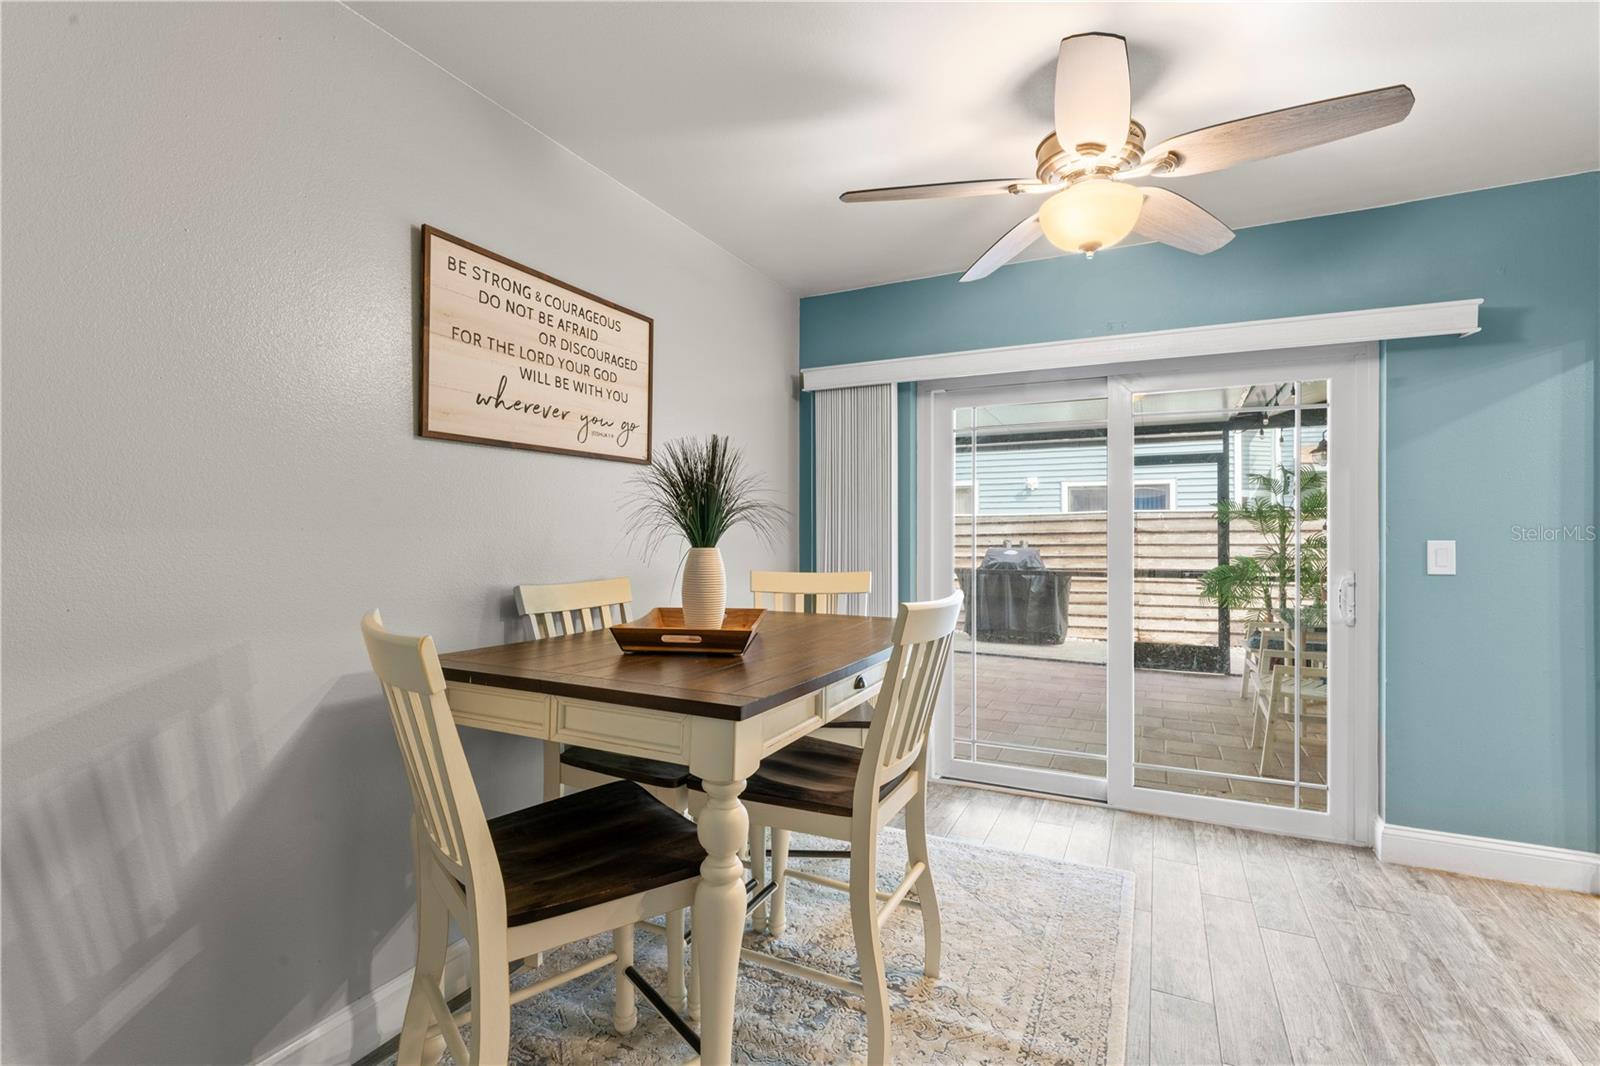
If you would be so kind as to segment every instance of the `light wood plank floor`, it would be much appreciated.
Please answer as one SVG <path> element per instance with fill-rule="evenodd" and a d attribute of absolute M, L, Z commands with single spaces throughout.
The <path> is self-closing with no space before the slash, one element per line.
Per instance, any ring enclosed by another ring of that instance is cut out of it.
<path fill-rule="evenodd" d="M 1600 899 L 1377 863 L 1371 851 L 1112 811 L 1102 807 L 937 782 L 930 788 L 929 831 L 957 839 L 1133 871 L 1136 877 L 1135 953 L 1127 1051 L 1128 1066 L 1195 1064 L 1526 1063 L 1600 1064 Z"/>
<path fill-rule="evenodd" d="M 1129 870 L 1136 875 L 1135 930 L 1126 1061 L 1128 1066 L 1422 1064 L 1600 1064 L 1600 899 L 1382 864 L 1368 851 L 1109 810 L 1101 806 L 939 782 L 929 786 L 929 831 L 938 835 L 1062 859 Z M 367 1066 L 394 1054 L 394 1040 L 360 1061 Z"/>

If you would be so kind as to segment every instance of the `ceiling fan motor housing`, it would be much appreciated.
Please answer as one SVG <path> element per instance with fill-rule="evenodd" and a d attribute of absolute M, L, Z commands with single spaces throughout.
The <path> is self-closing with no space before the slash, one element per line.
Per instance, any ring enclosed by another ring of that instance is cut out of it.
<path fill-rule="evenodd" d="M 1086 178 L 1107 177 L 1139 165 L 1142 160 L 1146 131 L 1138 121 L 1130 121 L 1127 139 L 1122 145 L 1114 148 L 1105 145 L 1086 143 L 1064 148 L 1053 131 L 1036 148 L 1037 178 L 1041 183 L 1065 186 Z"/>

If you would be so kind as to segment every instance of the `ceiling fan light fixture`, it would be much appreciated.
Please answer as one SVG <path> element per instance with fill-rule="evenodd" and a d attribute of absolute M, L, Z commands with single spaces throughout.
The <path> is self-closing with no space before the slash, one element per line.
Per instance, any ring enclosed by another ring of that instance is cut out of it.
<path fill-rule="evenodd" d="M 1143 192 L 1137 187 L 1106 179 L 1095 178 L 1078 182 L 1047 199 L 1039 210 L 1039 222 L 1044 235 L 1052 244 L 1066 252 L 1081 252 L 1087 255 L 1119 243 L 1129 235 L 1137 222 L 1144 202 Z"/>
<path fill-rule="evenodd" d="M 960 276 L 963 283 L 985 278 L 1035 244 L 1040 235 L 1061 251 L 1089 255 L 1136 235 L 1197 256 L 1216 252 L 1234 239 L 1233 231 L 1194 202 L 1160 184 L 1137 187 L 1125 182 L 1148 177 L 1177 178 L 1220 171 L 1239 164 L 1279 156 L 1393 125 L 1405 119 L 1416 101 L 1410 88 L 1402 84 L 1312 102 L 1202 127 L 1146 146 L 1146 128 L 1133 117 L 1126 38 L 1114 33 L 1086 32 L 1063 38 L 1058 49 L 1053 99 L 1054 129 L 1036 144 L 1034 178 L 996 178 L 848 191 L 840 199 L 848 203 L 1030 193 L 1050 196 L 1039 210 L 1013 225 Z"/>

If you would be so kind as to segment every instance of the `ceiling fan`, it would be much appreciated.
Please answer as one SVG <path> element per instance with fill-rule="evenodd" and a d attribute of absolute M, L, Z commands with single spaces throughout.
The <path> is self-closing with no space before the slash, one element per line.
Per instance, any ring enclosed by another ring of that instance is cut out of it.
<path fill-rule="evenodd" d="M 1233 231 L 1194 202 L 1161 186 L 1129 186 L 1127 179 L 1179 177 L 1221 170 L 1238 164 L 1293 152 L 1397 123 L 1408 115 L 1415 100 L 1408 86 L 1396 85 L 1260 114 L 1191 131 L 1145 148 L 1146 129 L 1132 118 L 1126 40 L 1119 35 L 1089 32 L 1062 39 L 1057 64 L 1054 101 L 1055 129 L 1036 148 L 1035 179 L 989 179 L 848 191 L 839 198 L 848 203 L 995 195 L 1053 194 L 1040 208 L 996 241 L 962 276 L 963 283 L 984 278 L 1022 252 L 1042 235 L 1064 251 L 1092 254 L 1135 234 L 1199 255 L 1217 250 L 1233 238 Z"/>

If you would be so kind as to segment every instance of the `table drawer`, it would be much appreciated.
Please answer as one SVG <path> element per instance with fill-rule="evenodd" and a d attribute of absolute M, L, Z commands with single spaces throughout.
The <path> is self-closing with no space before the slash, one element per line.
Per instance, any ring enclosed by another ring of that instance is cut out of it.
<path fill-rule="evenodd" d="M 608 751 L 686 763 L 688 756 L 687 716 L 661 711 L 653 711 L 558 697 L 555 705 L 552 738 L 558 742 L 603 748 Z"/>
<path fill-rule="evenodd" d="M 763 757 L 787 745 L 795 739 L 812 731 L 820 726 L 824 720 L 819 713 L 820 704 L 814 695 L 790 703 L 762 714 L 758 719 L 761 732 Z"/>
<path fill-rule="evenodd" d="M 523 692 L 469 683 L 449 682 L 445 693 L 455 721 L 460 725 L 489 729 L 544 739 L 550 737 L 551 697 L 544 693 Z"/>
<path fill-rule="evenodd" d="M 840 712 L 877 695 L 887 668 L 887 660 L 868 667 L 864 670 L 829 685 L 824 692 L 824 704 L 829 718 Z"/>

